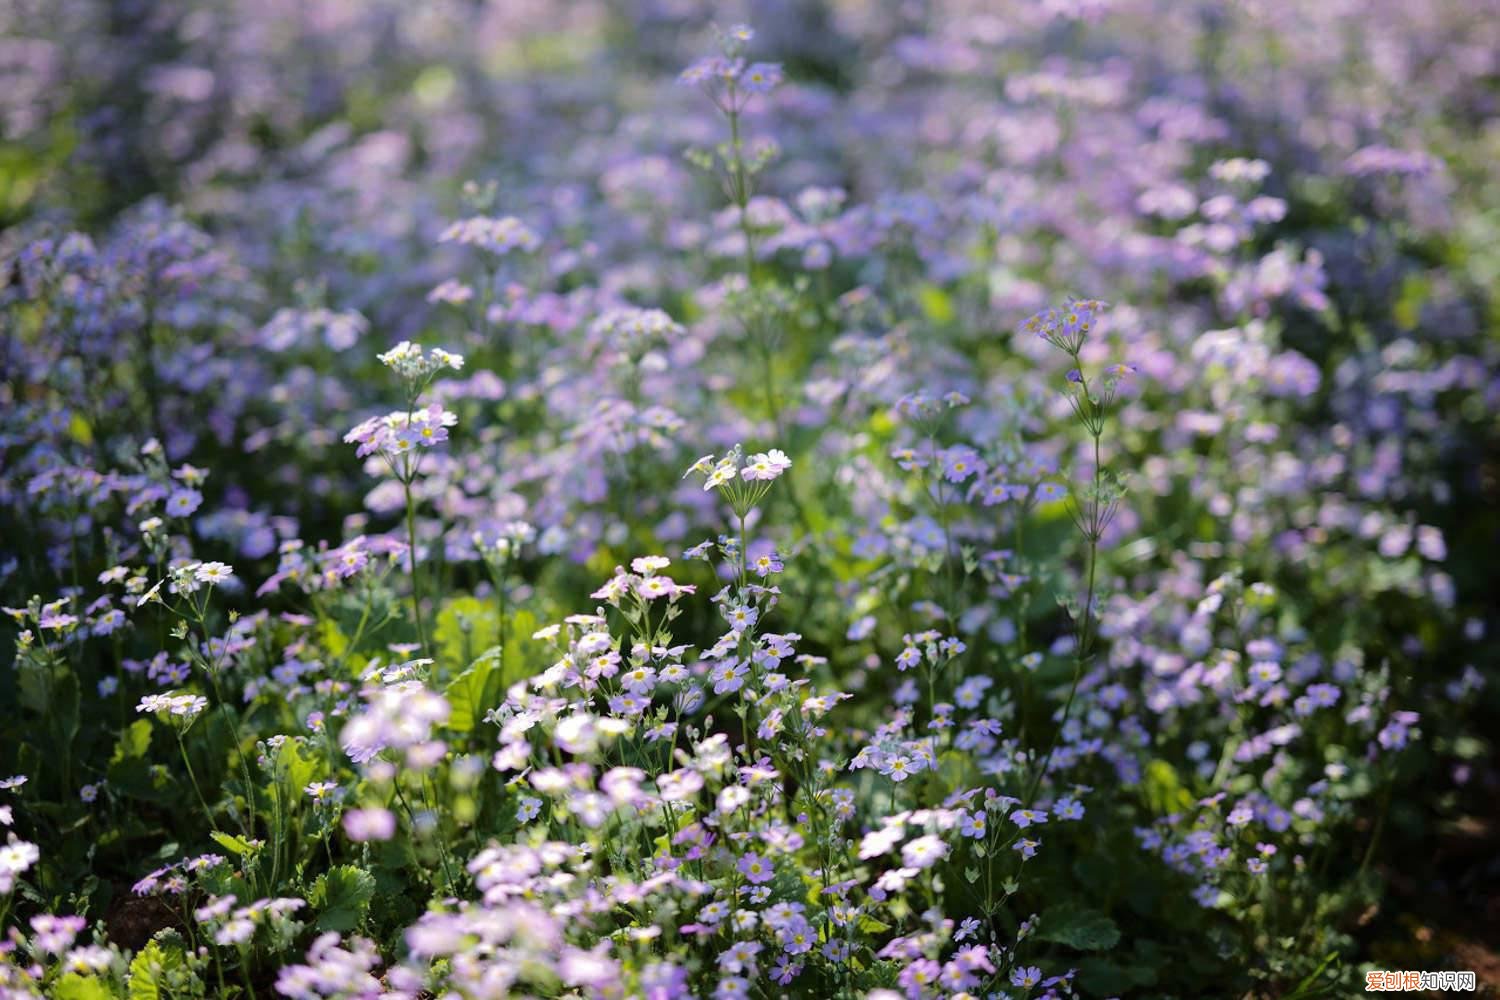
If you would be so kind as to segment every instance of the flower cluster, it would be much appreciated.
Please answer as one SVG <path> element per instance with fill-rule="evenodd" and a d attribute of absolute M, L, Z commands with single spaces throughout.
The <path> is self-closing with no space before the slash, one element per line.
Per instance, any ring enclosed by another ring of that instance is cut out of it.
<path fill-rule="evenodd" d="M 1408 953 L 1414 914 L 1427 958 L 1466 962 L 1487 885 L 1482 837 L 1497 782 L 1494 613 L 1486 555 L 1500 525 L 1491 466 L 1496 400 L 1493 77 L 1500 32 L 1473 2 L 1165 4 L 1153 0 L 781 5 L 758 26 L 706 27 L 699 4 L 322 4 L 303 18 L 246 0 L 146 4 L 154 44 L 129 45 L 132 4 L 0 3 L 0 434 L 0 804 L 0 996 L 84 999 L 221 996 L 726 1000 L 778 996 L 929 1000 L 1352 995 L 1370 963 Z"/>

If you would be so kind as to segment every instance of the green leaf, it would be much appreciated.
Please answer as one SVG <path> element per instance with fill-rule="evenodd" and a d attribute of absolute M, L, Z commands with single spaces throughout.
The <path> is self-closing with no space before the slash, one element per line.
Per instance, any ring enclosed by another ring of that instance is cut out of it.
<path fill-rule="evenodd" d="M 498 613 L 494 604 L 482 601 L 472 596 L 462 596 L 449 601 L 439 611 L 433 631 L 433 641 L 437 651 L 438 664 L 453 664 L 470 662 L 478 652 L 494 644 L 497 636 Z"/>
<path fill-rule="evenodd" d="M 498 648 L 494 648 L 482 656 L 450 682 L 444 693 L 452 711 L 447 723 L 448 728 L 457 733 L 469 733 L 476 727 L 489 709 L 498 706 L 503 696 L 501 670 L 497 669 Z"/>
<path fill-rule="evenodd" d="M 507 640 L 502 661 L 501 681 L 503 687 L 508 687 L 518 681 L 526 679 L 539 672 L 541 668 L 551 664 L 555 658 L 547 644 L 531 638 L 539 626 L 536 616 L 529 611 L 523 610 L 511 614 L 507 627 Z"/>
<path fill-rule="evenodd" d="M 150 766 L 149 755 L 154 729 L 150 719 L 142 718 L 135 720 L 122 731 L 112 753 L 107 773 L 110 784 L 115 791 L 140 799 L 160 801 L 165 790 L 165 776 L 159 781 L 154 777 Z"/>
<path fill-rule="evenodd" d="M 160 939 L 154 939 L 134 957 L 129 967 L 128 992 L 129 1000 L 160 1000 L 177 992 L 190 978 L 195 978 L 187 967 L 180 945 L 173 943 L 164 946 Z"/>
<path fill-rule="evenodd" d="M 313 780 L 319 766 L 319 760 L 307 744 L 296 740 L 286 740 L 280 747 L 276 755 L 275 768 L 277 773 L 294 798 L 303 795 L 303 789 Z"/>
<path fill-rule="evenodd" d="M 951 298 L 943 289 L 931 284 L 924 284 L 918 288 L 918 299 L 925 314 L 935 325 L 942 325 L 952 322 L 956 313 Z"/>
<path fill-rule="evenodd" d="M 149 719 L 140 718 L 134 721 L 122 731 L 111 758 L 111 764 L 118 764 L 126 761 L 145 757 L 149 751 L 153 728 Z"/>
<path fill-rule="evenodd" d="M 321 639 L 331 658 L 337 660 L 343 657 L 349 646 L 349 639 L 343 633 L 337 623 L 330 619 L 321 622 Z"/>
<path fill-rule="evenodd" d="M 115 993 L 106 983 L 94 976 L 86 976 L 71 972 L 64 975 L 52 984 L 50 996 L 57 1000 L 115 1000 Z"/>
<path fill-rule="evenodd" d="M 1037 939 L 1063 945 L 1079 950 L 1104 950 L 1114 947 L 1120 939 L 1120 930 L 1108 916 L 1096 910 L 1070 907 L 1059 907 L 1046 911 L 1043 915 Z"/>
<path fill-rule="evenodd" d="M 1192 806 L 1193 798 L 1183 785 L 1175 768 L 1165 760 L 1157 759 L 1147 763 L 1142 787 L 1147 803 L 1158 815 L 1165 815 Z"/>
<path fill-rule="evenodd" d="M 1154 986 L 1158 976 L 1153 968 L 1137 964 L 1125 965 L 1102 958 L 1087 958 L 1078 964 L 1078 981 L 1092 995 L 1104 996 L 1121 994 L 1136 988 Z"/>
<path fill-rule="evenodd" d="M 376 879 L 368 872 L 351 864 L 332 868 L 316 880 L 309 896 L 310 902 L 321 911 L 315 926 L 320 931 L 346 932 L 355 929 L 363 920 L 376 891 Z"/>
<path fill-rule="evenodd" d="M 218 844 L 236 855 L 245 856 L 254 852 L 255 848 L 248 842 L 244 838 L 221 831 L 213 831 L 209 836 Z"/>

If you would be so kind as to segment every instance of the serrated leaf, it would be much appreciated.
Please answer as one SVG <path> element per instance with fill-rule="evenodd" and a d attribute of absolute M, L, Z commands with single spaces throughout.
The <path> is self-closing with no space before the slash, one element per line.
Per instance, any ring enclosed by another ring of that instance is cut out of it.
<path fill-rule="evenodd" d="M 105 982 L 94 976 L 87 976 L 71 972 L 62 976 L 52 984 L 50 995 L 55 1000 L 114 1000 L 116 994 Z"/>
<path fill-rule="evenodd" d="M 346 932 L 355 929 L 363 920 L 376 891 L 376 879 L 368 872 L 353 865 L 342 865 L 329 870 L 317 879 L 309 896 L 310 902 L 321 911 L 316 923 L 317 930 Z"/>
<path fill-rule="evenodd" d="M 186 968 L 185 959 L 179 946 L 164 947 L 159 940 L 152 940 L 135 957 L 129 966 L 128 987 L 129 1000 L 160 1000 L 171 993 L 174 986 L 180 987 L 183 972 L 192 975 Z"/>
<path fill-rule="evenodd" d="M 1104 950 L 1114 947 L 1120 939 L 1120 930 L 1108 916 L 1096 910 L 1081 908 L 1060 907 L 1045 912 L 1042 917 L 1041 926 L 1036 936 L 1040 940 L 1064 945 L 1080 951 Z"/>

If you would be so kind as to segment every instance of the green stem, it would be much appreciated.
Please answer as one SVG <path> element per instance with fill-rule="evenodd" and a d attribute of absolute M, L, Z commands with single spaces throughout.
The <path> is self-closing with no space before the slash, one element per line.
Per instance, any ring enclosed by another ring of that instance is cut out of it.
<path fill-rule="evenodd" d="M 196 796 L 212 829 L 217 832 L 218 828 L 209 807 L 198 783 L 182 738 L 181 732 L 174 725 L 173 729 L 179 747 L 180 753 Z"/>
<path fill-rule="evenodd" d="M 1084 662 L 1090 654 L 1093 640 L 1091 629 L 1097 568 L 1099 535 L 1101 530 L 1100 493 L 1102 474 L 1100 462 L 1100 433 L 1093 432 L 1094 467 L 1093 472 L 1093 488 L 1086 534 L 1089 546 L 1087 583 L 1080 631 L 1075 647 L 1074 672 L 1062 715 L 1052 736 L 1049 747 L 1040 767 L 1033 776 L 1025 800 L 1028 808 L 1033 806 L 1042 781 L 1055 754 L 1061 734 L 1066 727 L 1082 676 Z M 1086 384 L 1084 392 L 1087 399 Z"/>
<path fill-rule="evenodd" d="M 409 545 L 409 560 L 412 589 L 412 607 L 419 643 L 425 656 L 430 654 L 427 641 L 422 612 L 422 600 L 417 563 L 417 540 L 415 522 L 415 505 L 411 489 L 411 476 L 405 476 L 402 480 L 406 511 L 406 522 Z"/>
<path fill-rule="evenodd" d="M 255 811 L 254 790 L 246 757 L 244 753 L 242 740 L 235 716 L 230 713 L 229 707 L 218 684 L 213 667 L 209 666 L 205 671 L 220 707 L 221 712 L 228 721 L 241 767 L 248 816 L 237 817 L 244 835 L 249 839 L 253 833 L 253 820 Z"/>

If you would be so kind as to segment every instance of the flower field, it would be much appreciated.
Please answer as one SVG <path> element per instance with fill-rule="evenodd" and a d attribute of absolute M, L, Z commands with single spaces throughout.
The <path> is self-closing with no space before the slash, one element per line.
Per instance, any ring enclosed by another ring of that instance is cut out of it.
<path fill-rule="evenodd" d="M 0 18 L 0 998 L 774 999 L 1337 998 L 1431 982 L 1500 990 L 1500 707 L 1495 556 L 1500 534 L 1500 5 L 1493 0 L 911 0 L 568 0 L 10 0 Z"/>

